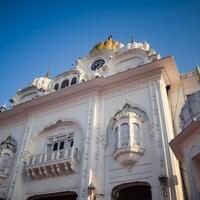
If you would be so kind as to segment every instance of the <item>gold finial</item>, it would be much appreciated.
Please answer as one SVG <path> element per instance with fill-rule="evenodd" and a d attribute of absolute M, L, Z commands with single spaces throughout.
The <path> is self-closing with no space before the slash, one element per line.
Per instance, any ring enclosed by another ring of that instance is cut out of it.
<path fill-rule="evenodd" d="M 107 39 L 107 40 L 101 42 L 95 45 L 90 52 L 91 53 L 98 50 L 104 50 L 109 49 L 115 51 L 113 52 L 117 52 L 118 51 L 120 47 L 120 43 L 119 42 L 112 39 L 112 35 L 110 34 L 108 38 Z"/>

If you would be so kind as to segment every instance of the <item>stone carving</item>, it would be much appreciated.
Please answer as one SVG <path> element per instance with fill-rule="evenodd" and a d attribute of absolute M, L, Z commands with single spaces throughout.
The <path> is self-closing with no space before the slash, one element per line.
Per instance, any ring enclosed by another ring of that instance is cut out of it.
<path fill-rule="evenodd" d="M 114 158 L 115 159 L 123 166 L 127 167 L 129 169 L 133 168 L 132 167 L 137 161 L 140 157 L 140 156 L 144 154 L 145 149 L 144 148 L 136 147 L 130 147 L 132 146 L 120 149 L 118 149 L 114 152 L 113 156 Z"/>
<path fill-rule="evenodd" d="M 0 179 L 5 179 L 9 173 L 10 168 L 12 163 L 13 158 L 16 151 L 17 145 L 16 141 L 10 136 L 7 139 L 0 144 L 0 153 L 1 151 L 0 158 Z"/>
<path fill-rule="evenodd" d="M 35 79 L 34 79 L 32 83 L 32 85 L 36 86 L 37 88 L 37 89 L 45 91 L 49 89 L 51 81 L 48 77 L 40 77 Z"/>
<path fill-rule="evenodd" d="M 199 91 L 189 96 L 181 110 L 179 117 L 180 119 L 180 124 L 182 129 L 186 127 L 191 121 L 196 121 L 200 119 L 200 91 Z"/>
<path fill-rule="evenodd" d="M 6 149 L 12 152 L 13 153 L 17 152 L 16 151 L 17 144 L 15 140 L 14 140 L 10 135 L 7 139 L 0 144 L 0 149 L 1 151 L 5 149 Z"/>
<path fill-rule="evenodd" d="M 196 120 L 200 118 L 200 91 L 193 94 L 194 95 L 189 96 L 188 100 L 188 104 L 190 115 L 191 113 L 191 118 L 195 120 L 196 118 Z"/>
<path fill-rule="evenodd" d="M 79 153 L 77 148 L 72 147 L 69 149 L 61 150 L 49 153 L 34 155 L 29 156 L 26 162 L 26 166 L 25 168 L 27 176 L 31 177 L 35 179 L 40 179 L 49 177 L 53 176 L 57 176 L 66 174 L 66 175 L 74 173 L 76 173 L 78 169 L 78 164 L 79 162 L 78 157 L 80 156 L 76 155 Z"/>
<path fill-rule="evenodd" d="M 165 171 L 166 169 L 164 154 L 164 152 L 163 147 L 164 143 L 162 139 L 161 134 L 162 131 L 160 125 L 161 122 L 159 117 L 158 106 L 158 100 L 159 102 L 157 95 L 157 91 L 159 91 L 159 83 L 162 84 L 160 80 L 160 82 L 156 80 L 153 80 L 148 83 L 150 84 L 149 86 L 152 105 L 152 114 L 151 119 L 153 126 L 153 135 L 154 135 L 158 136 L 156 138 L 157 148 L 159 149 L 158 154 L 160 162 L 160 167 L 162 171 Z"/>
<path fill-rule="evenodd" d="M 188 107 L 188 103 L 187 101 L 181 111 L 181 113 L 179 117 L 180 119 L 180 123 L 181 127 L 184 127 L 187 123 L 191 121 L 191 118 L 190 113 Z"/>

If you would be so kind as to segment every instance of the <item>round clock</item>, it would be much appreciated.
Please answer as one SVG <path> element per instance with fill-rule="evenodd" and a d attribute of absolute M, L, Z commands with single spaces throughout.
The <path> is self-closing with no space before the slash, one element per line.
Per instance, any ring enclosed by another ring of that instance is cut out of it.
<path fill-rule="evenodd" d="M 98 69 L 104 65 L 105 64 L 105 60 L 101 59 L 96 60 L 93 64 L 92 63 L 91 70 L 95 71 L 94 70 Z"/>

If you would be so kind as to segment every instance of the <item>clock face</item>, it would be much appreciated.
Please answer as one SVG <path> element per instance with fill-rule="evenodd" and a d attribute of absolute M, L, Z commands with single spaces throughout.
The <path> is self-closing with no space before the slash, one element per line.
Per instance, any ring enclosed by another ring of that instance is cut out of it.
<path fill-rule="evenodd" d="M 94 70 L 98 69 L 104 65 L 105 64 L 105 60 L 101 59 L 96 60 L 93 64 L 92 63 L 91 70 L 95 71 Z"/>

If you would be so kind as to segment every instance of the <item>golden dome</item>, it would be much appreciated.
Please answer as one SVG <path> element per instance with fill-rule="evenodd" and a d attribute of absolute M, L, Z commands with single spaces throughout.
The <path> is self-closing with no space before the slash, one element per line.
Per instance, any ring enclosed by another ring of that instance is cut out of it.
<path fill-rule="evenodd" d="M 120 47 L 120 43 L 118 41 L 112 40 L 112 36 L 109 36 L 107 40 L 105 41 L 103 41 L 95 45 L 90 52 L 91 53 L 95 51 L 100 50 L 110 49 L 114 51 L 115 52 L 117 52 L 118 51 Z"/>

